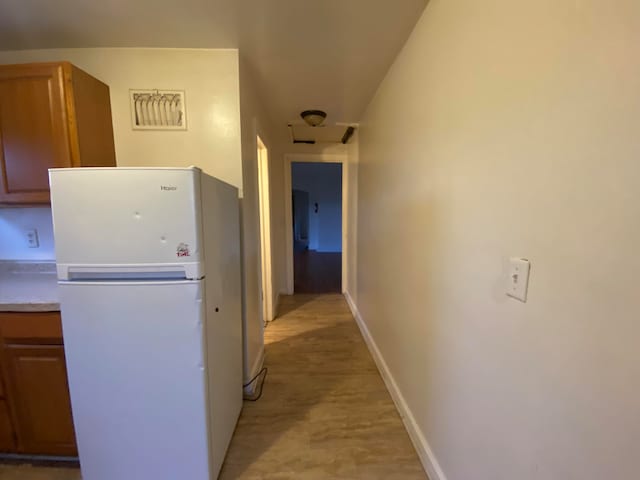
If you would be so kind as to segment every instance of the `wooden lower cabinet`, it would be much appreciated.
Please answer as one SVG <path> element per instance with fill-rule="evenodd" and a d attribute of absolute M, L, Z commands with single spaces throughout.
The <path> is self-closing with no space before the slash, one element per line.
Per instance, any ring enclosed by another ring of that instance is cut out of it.
<path fill-rule="evenodd" d="M 0 452 L 36 455 L 77 456 L 77 452 L 61 333 L 59 313 L 0 313 L 0 322 L 2 378 L 0 390 Z"/>
<path fill-rule="evenodd" d="M 15 431 L 13 427 L 8 406 L 5 400 L 0 400 L 0 451 L 5 452 L 16 452 L 16 438 Z"/>
<path fill-rule="evenodd" d="M 77 455 L 72 417 L 63 346 L 27 345 L 8 345 L 4 348 L 9 387 L 13 397 L 19 400 L 13 403 L 16 415 L 16 431 L 23 453 L 34 454 L 67 455 Z"/>

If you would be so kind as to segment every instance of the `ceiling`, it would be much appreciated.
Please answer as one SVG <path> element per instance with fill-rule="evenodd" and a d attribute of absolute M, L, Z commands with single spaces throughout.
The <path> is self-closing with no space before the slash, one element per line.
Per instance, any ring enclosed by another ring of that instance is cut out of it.
<path fill-rule="evenodd" d="M 328 113 L 327 123 L 358 121 L 363 110 L 424 9 L 427 0 L 117 0 L 2 0 L 0 15 L 0 50 L 83 47 L 124 47 L 237 48 L 273 118 L 285 127 L 287 122 L 296 120 L 299 112 L 306 109 L 322 109 Z"/>

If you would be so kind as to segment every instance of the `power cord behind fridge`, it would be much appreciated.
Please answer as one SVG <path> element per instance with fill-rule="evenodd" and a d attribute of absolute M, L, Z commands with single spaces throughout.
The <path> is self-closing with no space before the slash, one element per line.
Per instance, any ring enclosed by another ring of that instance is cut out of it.
<path fill-rule="evenodd" d="M 260 399 L 262 395 L 263 391 L 264 384 L 268 370 L 266 366 L 260 370 L 260 372 L 253 377 L 250 381 L 243 385 L 243 388 L 247 387 L 257 380 L 258 378 L 262 376 L 258 389 L 258 394 L 250 397 L 245 395 L 244 400 L 254 402 Z"/>

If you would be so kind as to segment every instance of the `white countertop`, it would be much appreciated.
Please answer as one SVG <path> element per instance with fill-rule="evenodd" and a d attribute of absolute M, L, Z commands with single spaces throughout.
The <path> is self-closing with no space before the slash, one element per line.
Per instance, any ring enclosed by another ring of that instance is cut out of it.
<path fill-rule="evenodd" d="M 60 311 L 57 289 L 57 282 L 55 262 L 34 262 L 0 261 L 0 311 Z"/>

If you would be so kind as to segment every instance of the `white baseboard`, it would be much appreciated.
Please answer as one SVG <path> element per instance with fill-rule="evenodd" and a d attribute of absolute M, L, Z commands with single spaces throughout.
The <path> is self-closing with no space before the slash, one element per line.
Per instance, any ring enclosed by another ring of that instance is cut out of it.
<path fill-rule="evenodd" d="M 436 459 L 434 454 L 426 439 L 418 427 L 417 423 L 394 379 L 388 367 L 358 310 L 358 309 L 348 291 L 344 295 L 347 302 L 371 354 L 400 415 L 411 440 L 417 452 L 424 469 L 428 475 L 430 480 L 447 480 Z"/>
<path fill-rule="evenodd" d="M 258 356 L 257 356 L 248 378 L 244 379 L 243 385 L 247 383 L 259 373 L 263 367 L 265 355 L 264 347 L 263 346 Z M 244 394 L 249 396 L 253 396 L 255 392 L 255 388 L 257 380 L 245 387 L 243 387 Z"/>

